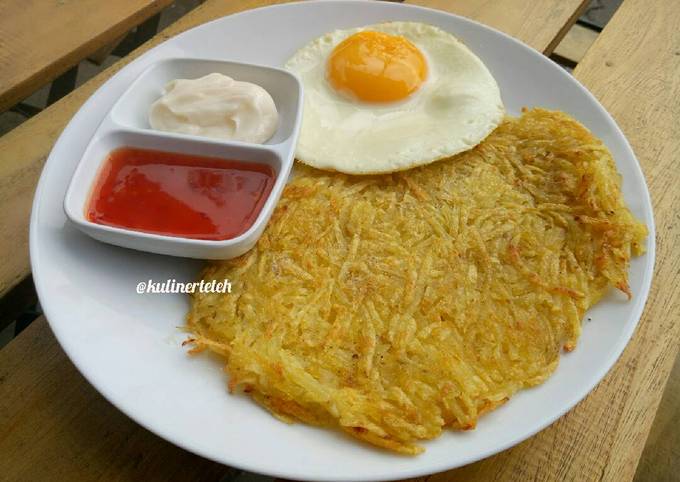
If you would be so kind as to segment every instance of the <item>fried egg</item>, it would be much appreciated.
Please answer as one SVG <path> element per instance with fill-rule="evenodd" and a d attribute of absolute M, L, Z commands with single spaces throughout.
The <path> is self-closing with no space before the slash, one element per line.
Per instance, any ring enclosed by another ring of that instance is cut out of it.
<path fill-rule="evenodd" d="M 286 68 L 301 77 L 305 91 L 303 122 L 296 152 L 297 160 L 317 168 L 353 174 L 373 174 L 400 171 L 448 157 L 475 147 L 500 124 L 504 115 L 504 108 L 497 83 L 482 61 L 454 36 L 434 26 L 413 22 L 391 22 L 350 29 L 333 31 L 312 41 L 297 51 L 286 63 Z"/>

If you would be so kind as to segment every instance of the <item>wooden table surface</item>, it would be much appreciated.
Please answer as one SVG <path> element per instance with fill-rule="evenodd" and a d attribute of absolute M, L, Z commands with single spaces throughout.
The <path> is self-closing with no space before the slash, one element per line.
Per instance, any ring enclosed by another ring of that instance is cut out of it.
<path fill-rule="evenodd" d="M 675 0 L 626 0 L 575 70 L 575 76 L 589 88 L 616 119 L 631 143 L 642 165 L 652 196 L 657 229 L 657 263 L 651 294 L 636 333 L 614 368 L 590 395 L 552 426 L 514 448 L 474 464 L 427 478 L 431 480 L 540 480 L 632 480 L 680 341 L 680 304 L 678 284 L 680 273 L 680 171 L 674 163 L 680 156 L 680 26 L 680 9 L 675 8 Z M 110 405 L 79 375 L 57 344 L 42 317 L 0 352 L 0 450 L 4 460 L 2 478 L 21 480 L 119 479 L 124 480 L 214 480 L 231 470 L 180 450 L 136 425 Z M 22 126 L 0 139 L 0 203 L 3 213 L 0 235 L 0 294 L 28 274 L 26 228 L 37 177 L 54 140 L 77 109 L 102 82 L 121 67 L 117 64 Z M 412 2 L 471 17 L 509 33 L 541 51 L 550 52 L 582 9 L 583 0 L 498 1 L 484 0 L 419 0 Z M 123 64 L 147 48 L 187 28 L 235 11 L 278 2 L 263 0 L 209 0 L 118 64 Z"/>
<path fill-rule="evenodd" d="M 85 58 L 118 39 L 132 29 L 170 4 L 173 0 L 119 0 L 113 1 L 91 0 L 0 0 L 0 11 L 2 15 L 0 22 L 0 112 L 10 107 L 51 81 Z"/>

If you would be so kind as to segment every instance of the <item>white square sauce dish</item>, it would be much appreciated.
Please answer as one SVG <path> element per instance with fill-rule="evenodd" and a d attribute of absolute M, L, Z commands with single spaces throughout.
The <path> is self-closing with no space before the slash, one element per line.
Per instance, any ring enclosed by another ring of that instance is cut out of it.
<path fill-rule="evenodd" d="M 302 111 L 302 85 L 295 75 L 281 69 L 226 61 L 194 59 L 168 59 L 152 64 L 133 82 L 104 119 L 88 145 L 72 178 L 64 200 L 64 210 L 69 220 L 81 231 L 102 242 L 153 253 L 203 259 L 227 259 L 239 256 L 252 248 L 262 233 L 279 199 L 293 164 Z M 158 111 L 172 117 L 167 125 L 174 126 L 195 118 L 198 131 L 210 123 L 211 134 L 219 130 L 213 126 L 224 119 L 224 131 L 236 132 L 244 125 L 259 134 L 257 121 L 269 122 L 267 140 L 250 141 L 199 135 L 182 126 L 176 132 L 152 129 L 149 119 L 149 108 L 162 96 L 165 103 Z M 237 86 L 240 90 L 216 100 L 215 93 L 224 92 L 224 84 Z M 237 111 L 245 101 L 244 114 Z M 254 91 L 262 97 L 247 97 Z M 268 110 L 258 117 L 252 113 Z"/>

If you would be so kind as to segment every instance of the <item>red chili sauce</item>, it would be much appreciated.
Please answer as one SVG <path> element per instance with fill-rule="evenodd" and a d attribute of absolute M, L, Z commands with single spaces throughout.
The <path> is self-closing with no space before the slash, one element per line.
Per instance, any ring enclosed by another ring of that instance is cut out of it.
<path fill-rule="evenodd" d="M 110 153 L 99 174 L 89 201 L 86 212 L 87 219 L 95 223 L 163 235 L 210 240 L 223 240 L 236 237 L 248 230 L 256 219 L 271 191 L 275 175 L 271 167 L 263 164 L 134 148 L 120 148 Z"/>

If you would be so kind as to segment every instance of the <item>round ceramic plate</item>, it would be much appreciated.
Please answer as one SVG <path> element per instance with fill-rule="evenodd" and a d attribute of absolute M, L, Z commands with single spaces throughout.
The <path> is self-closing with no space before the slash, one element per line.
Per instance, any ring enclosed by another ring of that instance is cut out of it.
<path fill-rule="evenodd" d="M 166 41 L 129 64 L 102 86 L 80 109 L 59 138 L 44 168 L 33 206 L 30 246 L 34 279 L 43 308 L 57 338 L 80 371 L 108 400 L 140 424 L 169 441 L 205 457 L 231 466 L 292 479 L 333 480 L 367 480 L 402 478 L 441 471 L 475 461 L 516 444 L 550 424 L 585 396 L 613 365 L 634 331 L 650 287 L 654 255 L 654 232 L 650 200 L 642 173 L 631 149 L 615 122 L 593 97 L 565 71 L 539 53 L 503 34 L 468 20 L 437 11 L 385 2 L 329 2 L 289 4 L 253 10 L 213 21 Z M 169 57 L 203 57 L 279 66 L 306 42 L 331 30 L 394 20 L 408 20 L 433 24 L 458 36 L 484 61 L 497 80 L 509 113 L 517 114 L 524 105 L 564 110 L 590 128 L 611 149 L 622 177 L 625 198 L 632 211 L 650 227 L 647 254 L 632 261 L 629 280 L 635 298 L 629 302 L 613 291 L 591 310 L 576 351 L 563 355 L 558 369 L 544 385 L 519 393 L 502 407 L 483 417 L 474 431 L 448 432 L 426 444 L 426 452 L 416 457 L 398 456 L 361 443 L 336 432 L 298 424 L 284 425 L 245 396 L 228 394 L 221 362 L 209 356 L 189 357 L 179 344 L 186 337 L 179 329 L 188 306 L 186 296 L 166 294 L 135 294 L 139 281 L 192 280 L 200 267 L 200 262 L 133 251 L 98 243 L 67 223 L 62 207 L 65 192 L 76 165 L 96 127 L 131 81 L 150 63 Z"/>

